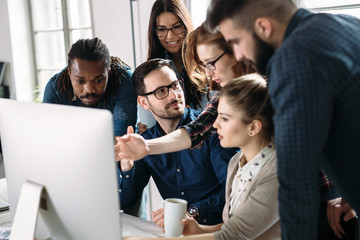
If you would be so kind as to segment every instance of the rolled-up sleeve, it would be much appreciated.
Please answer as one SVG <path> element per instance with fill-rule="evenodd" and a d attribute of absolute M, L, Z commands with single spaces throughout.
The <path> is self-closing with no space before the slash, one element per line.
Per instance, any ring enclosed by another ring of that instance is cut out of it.
<path fill-rule="evenodd" d="M 213 128 L 213 124 L 217 117 L 217 109 L 219 98 L 219 92 L 217 91 L 207 105 L 205 110 L 194 120 L 190 123 L 180 128 L 185 128 L 188 132 L 190 136 L 192 144 L 191 149 L 196 149 L 202 147 L 205 140 L 212 136 L 217 131 Z"/>

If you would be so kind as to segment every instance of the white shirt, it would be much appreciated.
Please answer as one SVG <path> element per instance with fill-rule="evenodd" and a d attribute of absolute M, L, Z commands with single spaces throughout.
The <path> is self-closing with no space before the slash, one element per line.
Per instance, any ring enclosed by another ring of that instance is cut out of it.
<path fill-rule="evenodd" d="M 240 158 L 238 171 L 237 171 L 232 183 L 232 188 L 230 196 L 230 209 L 229 214 L 232 215 L 232 210 L 237 208 L 241 202 L 242 194 L 246 192 L 248 183 L 252 181 L 252 180 L 257 174 L 262 167 L 275 153 L 275 148 L 273 143 L 271 142 L 258 153 L 254 158 L 254 159 L 247 163 L 245 156 L 241 152 Z"/>

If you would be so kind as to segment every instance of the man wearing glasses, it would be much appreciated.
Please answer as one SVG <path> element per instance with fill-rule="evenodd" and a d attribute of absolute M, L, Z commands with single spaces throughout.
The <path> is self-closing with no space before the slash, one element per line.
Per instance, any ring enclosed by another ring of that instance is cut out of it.
<path fill-rule="evenodd" d="M 141 160 L 135 162 L 131 161 L 120 161 L 118 172 L 119 177 L 121 205 L 123 209 L 129 209 L 141 196 L 142 191 L 152 176 L 163 198 L 181 198 L 188 201 L 188 212 L 202 224 L 216 224 L 222 222 L 222 211 L 224 204 L 224 189 L 228 162 L 238 149 L 226 149 L 221 147 L 216 134 L 205 141 L 202 149 L 190 150 L 185 150 L 177 152 L 147 156 Z M 138 103 L 145 109 L 150 111 L 157 121 L 156 125 L 144 132 L 142 136 L 146 139 L 158 138 L 171 132 L 195 119 L 201 113 L 193 109 L 186 108 L 182 85 L 182 81 L 178 80 L 168 60 L 160 59 L 152 59 L 140 65 L 133 73 L 132 82 L 138 96 Z M 153 221 L 163 228 L 163 210 L 160 209 L 152 213 Z"/>

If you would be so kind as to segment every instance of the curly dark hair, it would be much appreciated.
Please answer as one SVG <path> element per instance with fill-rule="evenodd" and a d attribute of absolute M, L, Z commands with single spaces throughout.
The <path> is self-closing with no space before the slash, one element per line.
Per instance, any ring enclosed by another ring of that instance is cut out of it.
<path fill-rule="evenodd" d="M 67 69 L 71 69 L 73 63 L 75 58 L 90 61 L 95 61 L 104 62 L 106 67 L 110 68 L 110 72 L 107 86 L 104 94 L 105 104 L 109 96 L 111 91 L 116 91 L 117 87 L 121 84 L 121 77 L 126 77 L 121 71 L 120 73 L 120 68 L 124 69 L 130 69 L 130 66 L 129 66 L 119 58 L 110 56 L 109 51 L 107 47 L 100 39 L 96 37 L 92 39 L 80 39 L 75 43 L 72 46 L 68 54 L 68 66 L 60 74 L 57 86 L 61 95 L 68 94 L 69 98 L 69 102 L 71 102 L 71 97 L 73 93 L 70 76 L 69 75 Z"/>

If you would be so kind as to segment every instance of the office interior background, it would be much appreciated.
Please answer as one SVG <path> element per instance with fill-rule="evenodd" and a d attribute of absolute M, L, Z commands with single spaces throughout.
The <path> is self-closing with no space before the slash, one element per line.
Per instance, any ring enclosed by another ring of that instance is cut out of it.
<path fill-rule="evenodd" d="M 147 53 L 147 32 L 149 15 L 154 0 L 0 0 L 0 62 L 6 62 L 6 67 L 2 84 L 8 86 L 10 98 L 22 101 L 42 101 L 43 90 L 50 77 L 65 67 L 67 60 L 67 53 L 71 45 L 80 38 L 86 38 L 99 37 L 106 43 L 110 51 L 111 55 L 120 57 L 133 68 L 145 61 Z M 360 0 L 297 0 L 298 6 L 321 12 L 344 13 L 360 17 Z M 211 0 L 183 0 L 192 15 L 195 28 L 205 20 L 207 8 Z"/>
<path fill-rule="evenodd" d="M 0 0 L 0 62 L 5 62 L 5 67 L 3 77 L 0 81 L 0 87 L 5 86 L 9 93 L 8 98 L 31 102 L 41 102 L 44 88 L 50 77 L 65 67 L 67 60 L 67 53 L 71 45 L 80 38 L 100 37 L 110 50 L 111 55 L 119 57 L 133 68 L 145 61 L 147 56 L 147 37 L 148 21 L 152 5 L 155 0 Z M 360 17 L 360 0 L 296 0 L 297 5 L 318 12 L 343 13 Z M 212 0 L 183 0 L 191 13 L 195 28 L 205 20 L 207 7 Z M 5 175 L 0 165 L 0 178 Z"/>

